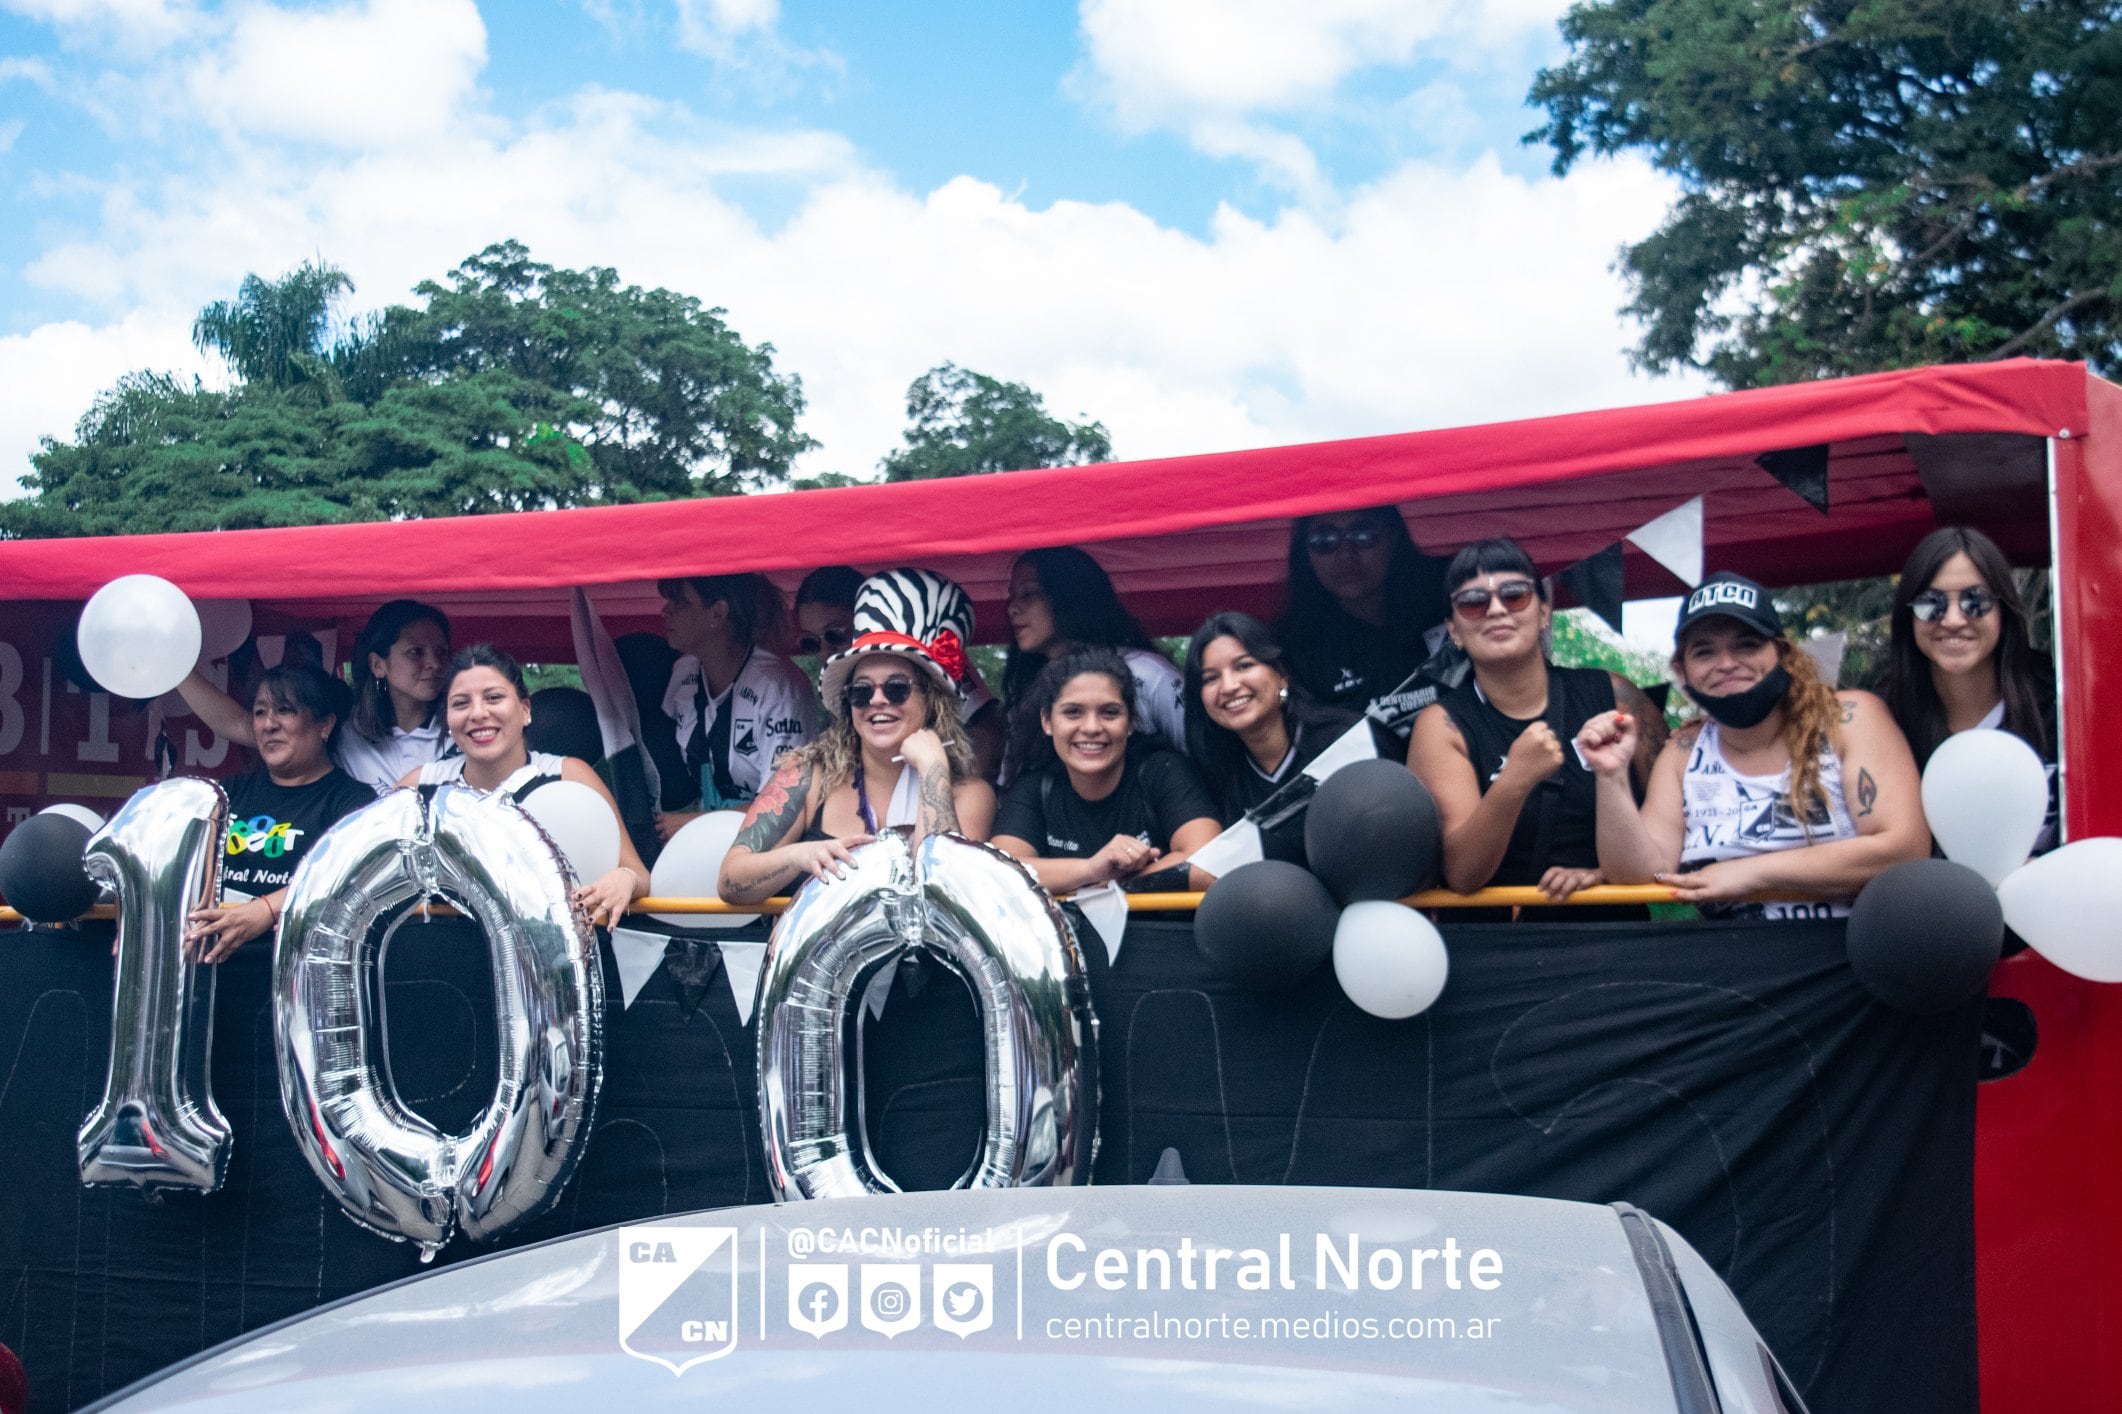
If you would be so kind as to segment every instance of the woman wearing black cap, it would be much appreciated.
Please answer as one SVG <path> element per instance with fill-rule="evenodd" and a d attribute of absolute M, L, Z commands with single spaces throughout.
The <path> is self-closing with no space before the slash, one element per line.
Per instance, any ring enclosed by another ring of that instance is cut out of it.
<path fill-rule="evenodd" d="M 1879 697 L 1860 691 L 1837 691 L 1821 681 L 1810 655 L 1786 637 L 1765 588 L 1736 574 L 1719 573 L 1689 596 L 1677 626 L 1673 671 L 1706 719 L 1679 730 L 1659 758 L 1640 811 L 1626 783 L 1626 766 L 1635 744 L 1636 724 L 1617 713 L 1587 722 L 1576 743 L 1598 778 L 1598 854 L 1610 881 L 1670 883 L 1678 900 L 1703 906 L 1712 917 L 1842 917 L 1862 885 L 1895 863 L 1927 856 L 1930 842 L 1921 809 L 1919 777 L 1907 742 Z M 1796 896 L 1796 901 L 1739 902 L 1768 893 Z"/>
<path fill-rule="evenodd" d="M 1663 719 L 1633 685 L 1606 670 L 1559 667 L 1546 661 L 1543 641 L 1552 613 L 1533 561 L 1515 541 L 1498 538 L 1469 545 L 1455 556 L 1447 572 L 1453 610 L 1450 636 L 1472 661 L 1474 674 L 1418 717 L 1408 761 L 1437 802 L 1443 834 L 1443 873 L 1448 886 L 1463 893 L 1489 886 L 1536 886 L 1556 900 L 1599 882 L 1594 779 L 1566 744 L 1588 720 L 1620 709 L 1651 734 L 1662 730 Z M 1648 775 L 1649 746 L 1638 769 Z"/>

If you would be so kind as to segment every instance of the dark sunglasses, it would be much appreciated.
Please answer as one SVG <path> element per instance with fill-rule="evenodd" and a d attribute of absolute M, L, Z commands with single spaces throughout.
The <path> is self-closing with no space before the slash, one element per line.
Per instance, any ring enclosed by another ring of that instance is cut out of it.
<path fill-rule="evenodd" d="M 1472 586 L 1459 590 L 1450 596 L 1455 611 L 1461 619 L 1478 620 L 1487 616 L 1492 600 L 1499 600 L 1507 612 L 1517 613 L 1537 598 L 1537 587 L 1533 581 L 1518 579 L 1503 582 L 1492 591 L 1486 587 Z"/>
<path fill-rule="evenodd" d="M 869 681 L 852 681 L 847 686 L 845 695 L 849 708 L 858 710 L 869 706 L 875 691 L 880 691 L 886 703 L 893 706 L 904 705 L 913 694 L 916 684 L 909 678 L 895 675 L 880 684 Z"/>
<path fill-rule="evenodd" d="M 1308 532 L 1305 543 L 1313 554 L 1331 554 L 1344 547 L 1359 551 L 1371 549 L 1382 542 L 1383 530 L 1374 526 L 1357 526 L 1346 529 L 1331 527 L 1316 528 Z"/>
<path fill-rule="evenodd" d="M 1942 620 L 1951 602 L 1951 591 L 1929 590 L 1915 596 L 1910 602 L 1910 608 L 1915 618 L 1926 623 Z M 1984 618 L 1996 608 L 1996 598 L 1988 588 L 1977 586 L 1957 590 L 1960 610 L 1966 618 L 1972 620 Z"/>
<path fill-rule="evenodd" d="M 804 633 L 796 639 L 794 647 L 797 654 L 805 656 L 816 656 L 828 649 L 836 652 L 848 646 L 855 634 L 851 626 L 833 625 L 823 630 L 822 634 Z"/>

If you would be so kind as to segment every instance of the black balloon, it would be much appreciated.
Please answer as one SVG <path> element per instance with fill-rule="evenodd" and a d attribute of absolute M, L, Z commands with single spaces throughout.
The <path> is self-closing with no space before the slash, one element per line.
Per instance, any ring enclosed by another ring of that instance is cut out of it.
<path fill-rule="evenodd" d="M 526 744 L 533 750 L 574 757 L 593 764 L 603 759 L 604 749 L 593 700 L 581 689 L 562 686 L 541 689 L 531 695 L 532 720 L 525 732 Z"/>
<path fill-rule="evenodd" d="M 0 844 L 0 898 L 34 923 L 64 923 L 77 918 L 96 902 L 101 890 L 88 876 L 83 864 L 84 850 L 92 834 L 84 824 L 63 814 L 36 814 L 16 825 Z"/>
<path fill-rule="evenodd" d="M 1196 914 L 1194 936 L 1201 951 L 1228 976 L 1248 987 L 1268 988 L 1290 984 L 1311 972 L 1330 956 L 1340 909 L 1319 879 L 1297 865 L 1280 861 L 1258 861 L 1240 867 L 1217 879 L 1204 896 Z"/>
<path fill-rule="evenodd" d="M 1343 904 L 1373 900 L 1397 900 L 1435 883 L 1441 859 L 1441 825 L 1435 803 L 1422 783 L 1401 763 L 1378 759 L 1355 762 L 1335 772 L 1320 785 L 1307 810 L 1304 839 L 1310 867 Z"/>
<path fill-rule="evenodd" d="M 1872 880 L 1858 895 L 1846 927 L 1849 964 L 1862 984 L 1885 1004 L 1918 1016 L 1947 1011 L 1981 992 L 2000 955 L 2005 925 L 1996 891 L 1975 871 L 1945 859 L 1923 859 L 1898 863 Z"/>

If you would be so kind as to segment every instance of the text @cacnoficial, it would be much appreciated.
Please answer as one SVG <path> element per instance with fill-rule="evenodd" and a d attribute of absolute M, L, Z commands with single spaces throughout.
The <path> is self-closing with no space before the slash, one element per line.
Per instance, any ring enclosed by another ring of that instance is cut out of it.
<path fill-rule="evenodd" d="M 1074 1291 L 1089 1282 L 1106 1291 L 1218 1290 L 1297 1290 L 1303 1273 L 1294 1260 L 1292 1234 L 1280 1234 L 1272 1252 L 1262 1247 L 1227 1248 L 1196 1243 L 1183 1236 L 1175 1247 L 1091 1247 L 1078 1235 L 1060 1231 L 1046 1242 L 1046 1277 L 1054 1289 Z M 1364 1246 L 1358 1237 L 1314 1234 L 1308 1288 L 1324 1291 L 1460 1289 L 1498 1290 L 1503 1282 L 1503 1259 L 1496 1250 L 1484 1247 L 1467 1252 L 1450 1236 L 1438 1247 Z"/>

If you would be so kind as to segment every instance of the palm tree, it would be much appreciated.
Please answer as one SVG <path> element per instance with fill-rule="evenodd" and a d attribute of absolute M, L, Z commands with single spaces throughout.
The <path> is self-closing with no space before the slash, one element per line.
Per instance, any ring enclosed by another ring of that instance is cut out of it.
<path fill-rule="evenodd" d="M 217 301 L 202 310 L 193 325 L 193 341 L 201 352 L 219 352 L 240 380 L 284 390 L 311 384 L 327 403 L 338 397 L 337 381 L 326 358 L 325 341 L 333 305 L 339 295 L 355 288 L 346 273 L 328 264 L 310 260 L 275 282 L 253 274 L 246 276 L 234 301 Z"/>

